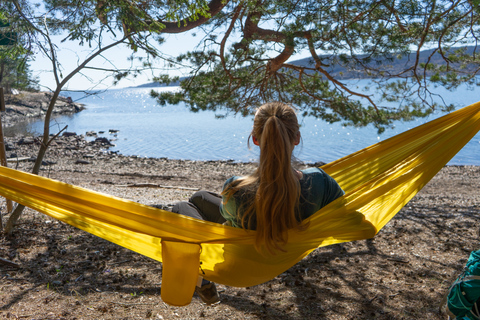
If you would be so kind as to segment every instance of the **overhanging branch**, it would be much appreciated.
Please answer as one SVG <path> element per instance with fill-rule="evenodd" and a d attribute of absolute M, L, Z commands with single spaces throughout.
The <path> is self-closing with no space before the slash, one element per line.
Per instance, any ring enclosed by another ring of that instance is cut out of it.
<path fill-rule="evenodd" d="M 202 16 L 196 20 L 192 17 L 187 18 L 181 21 L 173 22 L 168 22 L 160 20 L 156 21 L 166 26 L 161 32 L 170 34 L 181 33 L 195 28 L 205 23 L 222 10 L 229 2 L 229 0 L 211 0 L 209 4 L 208 3 L 210 17 Z"/>

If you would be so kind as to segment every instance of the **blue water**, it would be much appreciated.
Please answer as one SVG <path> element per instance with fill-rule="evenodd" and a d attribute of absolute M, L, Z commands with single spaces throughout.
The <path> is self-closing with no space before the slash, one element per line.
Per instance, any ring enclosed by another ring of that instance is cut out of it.
<path fill-rule="evenodd" d="M 258 149 L 252 145 L 252 151 L 247 148 L 247 141 L 252 125 L 252 117 L 230 116 L 225 119 L 217 119 L 212 111 L 190 113 L 184 105 L 160 107 L 149 95 L 150 88 L 128 88 L 126 89 L 110 90 L 99 95 L 80 99 L 85 95 L 78 93 L 65 93 L 78 102 L 84 103 L 87 109 L 74 115 L 57 117 L 52 123 L 52 133 L 68 125 L 67 131 L 84 134 L 88 131 L 105 131 L 104 136 L 114 140 L 115 147 L 110 148 L 124 155 L 134 155 L 148 157 L 164 157 L 172 159 L 252 161 L 258 159 Z M 329 124 L 324 121 L 308 117 L 298 119 L 301 123 L 302 143 L 296 148 L 295 155 L 299 160 L 307 162 L 332 161 L 433 119 L 442 114 L 436 114 L 427 118 L 404 123 L 400 122 L 395 123 L 395 129 L 388 129 L 379 136 L 373 126 L 362 128 L 344 127 L 340 124 Z M 451 161 L 450 165 L 480 165 L 480 135 L 476 135 Z M 480 101 L 480 95 L 465 87 L 453 92 L 436 92 L 444 94 L 444 98 L 447 103 L 454 102 L 465 105 Z M 29 124 L 28 130 L 41 135 L 43 129 L 43 123 L 40 121 Z M 107 133 L 109 129 L 120 130 L 115 135 Z M 162 87 L 155 90 L 171 90 Z"/>

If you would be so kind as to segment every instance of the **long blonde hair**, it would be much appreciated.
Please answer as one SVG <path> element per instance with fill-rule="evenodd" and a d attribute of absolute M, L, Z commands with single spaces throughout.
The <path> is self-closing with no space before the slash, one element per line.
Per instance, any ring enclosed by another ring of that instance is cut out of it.
<path fill-rule="evenodd" d="M 255 246 L 259 252 L 262 245 L 273 254 L 277 249 L 283 251 L 282 247 L 288 242 L 288 236 L 286 231 L 299 225 L 299 219 L 298 206 L 300 194 L 300 187 L 298 179 L 291 163 L 293 149 L 300 139 L 299 126 L 295 111 L 288 105 L 278 102 L 273 102 L 262 105 L 256 112 L 251 136 L 255 144 L 259 144 L 260 150 L 259 166 L 254 173 L 233 181 L 224 191 L 227 201 L 238 191 L 252 196 L 251 201 L 242 207 L 243 215 L 241 221 L 242 227 L 250 230 L 252 223 L 252 218 L 256 217 L 256 237 Z"/>

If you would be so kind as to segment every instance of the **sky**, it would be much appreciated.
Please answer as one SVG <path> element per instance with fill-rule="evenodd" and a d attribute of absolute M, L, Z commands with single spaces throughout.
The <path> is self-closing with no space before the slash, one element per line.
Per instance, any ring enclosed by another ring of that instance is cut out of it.
<path fill-rule="evenodd" d="M 84 69 L 81 74 L 74 76 L 63 89 L 68 90 L 83 90 L 121 88 L 136 86 L 147 83 L 152 82 L 153 76 L 160 74 L 160 70 L 154 72 L 150 71 L 146 71 L 135 78 L 131 77 L 122 80 L 114 87 L 112 87 L 113 78 L 106 77 L 105 71 L 91 70 Z M 62 73 L 64 77 L 77 67 L 89 53 L 88 47 L 83 47 L 74 42 L 60 42 L 65 37 L 59 36 L 51 37 L 58 48 L 58 59 L 62 66 Z M 165 35 L 166 41 L 159 47 L 161 52 L 167 56 L 176 57 L 178 54 L 194 50 L 198 43 L 203 37 L 201 34 L 195 35 L 199 31 L 193 29 L 191 32 L 179 34 L 171 34 Z M 89 66 L 100 68 L 124 68 L 129 66 L 131 62 L 128 59 L 131 53 L 130 49 L 122 45 L 110 49 L 100 58 L 93 60 Z M 46 91 L 55 89 L 55 80 L 52 71 L 51 60 L 39 53 L 35 55 L 35 60 L 31 62 L 31 68 L 34 76 L 39 77 L 41 88 L 39 89 Z M 186 75 L 186 71 L 178 68 L 167 72 L 172 76 L 179 76 Z M 298 54 L 291 58 L 291 61 L 305 57 L 305 54 Z M 164 64 L 160 61 L 158 61 L 158 68 Z"/>
<path fill-rule="evenodd" d="M 88 54 L 88 47 L 83 47 L 71 42 L 61 42 L 62 37 L 54 35 L 53 40 L 58 48 L 58 59 L 62 66 L 62 73 L 64 77 L 78 66 Z M 104 89 L 112 87 L 113 78 L 106 78 L 106 72 L 97 70 L 90 70 L 84 69 L 81 74 L 74 76 L 67 84 L 65 89 L 73 90 L 100 89 Z M 98 68 L 106 68 L 110 69 L 114 67 L 121 69 L 130 66 L 131 62 L 128 59 L 131 53 L 130 49 L 123 45 L 114 47 L 105 52 L 102 58 L 97 58 L 91 62 L 90 66 Z M 41 90 L 51 89 L 55 89 L 55 80 L 52 71 L 52 65 L 49 59 L 40 53 L 38 53 L 30 64 L 33 75 L 40 80 Z M 179 35 L 168 35 L 166 43 L 159 47 L 162 53 L 171 56 L 175 56 L 182 52 L 194 49 L 194 43 L 198 43 L 199 37 L 194 37 L 190 34 L 183 34 Z M 121 88 L 138 85 L 151 82 L 154 74 L 150 71 L 143 73 L 135 78 L 131 77 L 120 81 L 114 88 Z M 171 75 L 182 75 L 182 70 L 172 70 Z M 158 67 L 162 65 L 159 60 Z"/>

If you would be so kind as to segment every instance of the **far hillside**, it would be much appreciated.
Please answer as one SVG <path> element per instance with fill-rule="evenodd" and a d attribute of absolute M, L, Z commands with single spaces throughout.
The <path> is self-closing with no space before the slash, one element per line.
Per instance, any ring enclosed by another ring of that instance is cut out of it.
<path fill-rule="evenodd" d="M 392 55 L 391 59 L 367 59 L 367 55 L 357 55 L 357 62 L 358 72 L 355 65 L 350 65 L 349 68 L 341 63 L 341 56 L 325 55 L 321 55 L 322 62 L 326 71 L 335 78 L 344 80 L 349 79 L 358 79 L 375 77 L 372 75 L 365 74 L 360 66 L 362 64 L 366 64 L 370 66 L 381 65 L 390 65 L 389 73 L 393 75 L 400 73 L 414 65 L 416 58 L 416 53 L 411 53 L 407 55 L 402 56 L 398 55 Z M 446 65 L 445 60 L 438 51 L 432 55 L 434 49 L 429 50 L 425 50 L 420 53 L 419 63 L 425 63 L 429 60 L 430 64 Z M 294 65 L 315 68 L 315 63 L 312 57 L 287 62 Z M 160 87 L 166 87 L 167 85 L 155 82 L 152 82 L 136 86 L 137 88 Z M 478 54 L 475 50 L 475 46 L 466 47 L 465 53 L 472 56 Z M 179 86 L 181 81 L 188 77 L 183 77 L 178 81 L 167 86 Z M 450 53 L 460 48 L 451 48 Z M 447 52 L 442 53 L 447 56 Z M 427 73 L 427 76 L 432 75 Z"/>
<path fill-rule="evenodd" d="M 347 71 L 346 66 L 340 64 L 341 58 L 338 56 L 324 55 L 320 57 L 325 65 L 324 69 L 337 79 L 355 79 L 368 78 L 372 77 L 362 72 L 361 63 L 374 67 L 376 65 L 388 65 L 392 68 L 388 71 L 391 74 L 399 74 L 403 71 L 411 67 L 415 64 L 416 57 L 416 53 L 410 53 L 409 55 L 399 56 L 402 58 L 398 59 L 399 55 L 392 55 L 391 59 L 372 59 L 368 60 L 366 55 L 361 55 L 357 56 L 357 61 L 358 71 L 355 71 L 355 65 L 350 65 Z M 419 63 L 425 63 L 428 61 L 432 64 L 444 65 L 446 64 L 445 60 L 438 51 L 433 54 L 434 49 L 421 51 L 420 54 Z M 290 62 L 291 64 L 301 66 L 314 68 L 315 63 L 312 57 L 301 59 Z M 478 54 L 475 50 L 475 46 L 466 47 L 465 53 L 471 56 Z M 451 48 L 449 52 L 453 52 L 460 48 Z M 448 57 L 448 52 L 444 52 L 443 54 Z M 383 67 L 381 68 L 384 70 L 387 68 Z M 472 71 L 474 70 L 472 66 Z M 432 74 L 427 74 L 428 76 Z"/>

